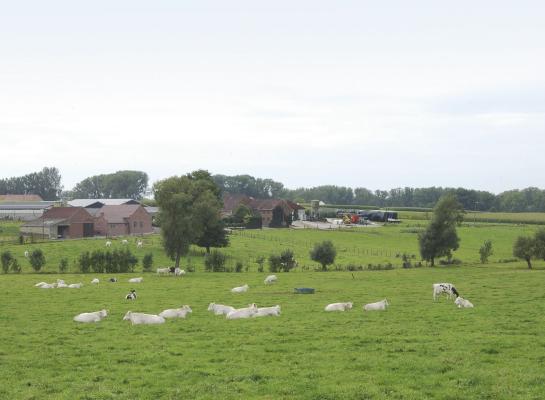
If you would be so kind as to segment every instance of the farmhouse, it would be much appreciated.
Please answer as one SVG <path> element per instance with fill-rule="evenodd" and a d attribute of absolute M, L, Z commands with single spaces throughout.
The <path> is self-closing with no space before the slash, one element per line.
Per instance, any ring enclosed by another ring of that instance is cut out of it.
<path fill-rule="evenodd" d="M 21 235 L 36 237 L 54 239 L 76 238 L 89 237 L 94 235 L 94 217 L 81 207 L 51 207 L 39 218 L 23 224 L 20 228 Z"/>
<path fill-rule="evenodd" d="M 100 208 L 96 209 L 95 216 L 95 230 L 98 235 L 109 236 L 136 235 L 149 233 L 153 232 L 151 215 L 139 204 L 124 204 L 122 205 L 105 205 Z"/>
<path fill-rule="evenodd" d="M 227 193 L 223 195 L 224 205 L 222 212 L 222 217 L 230 217 L 236 209 L 241 205 L 245 205 L 257 214 L 261 216 L 263 226 L 272 227 L 288 226 L 294 219 L 304 219 L 304 207 L 290 201 L 281 199 L 257 199 L 243 195 L 235 195 Z"/>

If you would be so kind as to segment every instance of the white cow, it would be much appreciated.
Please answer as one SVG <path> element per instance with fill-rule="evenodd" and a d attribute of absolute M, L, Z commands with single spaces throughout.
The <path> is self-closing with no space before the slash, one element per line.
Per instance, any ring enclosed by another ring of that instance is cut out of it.
<path fill-rule="evenodd" d="M 344 303 L 335 303 L 329 304 L 325 307 L 324 311 L 345 311 L 351 309 L 352 309 L 353 303 L 351 302 L 348 302 Z"/>
<path fill-rule="evenodd" d="M 170 268 L 168 267 L 164 268 L 157 268 L 157 270 L 156 271 L 158 275 L 168 275 L 170 271 Z"/>
<path fill-rule="evenodd" d="M 266 277 L 264 281 L 265 284 L 271 284 L 276 283 L 278 279 L 276 275 L 270 275 Z"/>
<path fill-rule="evenodd" d="M 81 283 L 76 283 L 68 285 L 68 288 L 80 288 L 84 285 Z"/>
<path fill-rule="evenodd" d="M 82 313 L 74 317 L 73 320 L 77 322 L 87 323 L 94 322 L 99 322 L 99 321 L 107 316 L 107 310 L 104 309 L 99 311 L 86 313 Z"/>
<path fill-rule="evenodd" d="M 186 273 L 186 271 L 182 269 L 178 268 L 175 268 L 174 273 L 175 276 L 184 276 Z"/>
<path fill-rule="evenodd" d="M 55 283 L 50 284 L 46 283 L 40 286 L 37 287 L 44 289 L 48 289 L 55 288 L 57 284 Z"/>
<path fill-rule="evenodd" d="M 250 318 L 255 314 L 257 313 L 258 309 L 255 303 L 248 307 L 239 309 L 232 311 L 226 315 L 226 319 L 235 319 Z"/>
<path fill-rule="evenodd" d="M 468 300 L 461 297 L 457 297 L 455 301 L 455 303 L 458 307 L 459 308 L 474 308 L 474 305 Z"/>
<path fill-rule="evenodd" d="M 40 287 L 44 285 L 47 285 L 47 283 L 42 281 L 43 282 L 40 282 L 34 285 L 36 287 Z"/>
<path fill-rule="evenodd" d="M 175 309 L 168 309 L 163 311 L 158 315 L 166 319 L 169 318 L 186 318 L 187 313 L 192 313 L 191 307 L 187 305 L 183 305 L 181 308 Z"/>
<path fill-rule="evenodd" d="M 254 314 L 253 317 L 275 316 L 280 316 L 280 312 L 281 312 L 279 304 L 275 306 L 269 307 L 262 307 L 258 308 L 257 313 Z"/>
<path fill-rule="evenodd" d="M 246 283 L 245 285 L 238 287 L 232 288 L 231 291 L 233 293 L 240 293 L 247 292 L 249 288 L 249 287 Z"/>
<path fill-rule="evenodd" d="M 97 284 L 99 283 L 99 279 L 98 278 L 94 278 L 91 282 L 93 284 Z"/>
<path fill-rule="evenodd" d="M 138 241 L 137 244 L 137 248 L 141 248 L 143 247 L 143 243 L 142 241 Z"/>
<path fill-rule="evenodd" d="M 105 246 L 107 247 L 111 247 L 112 243 L 111 241 L 106 241 Z"/>
<path fill-rule="evenodd" d="M 60 280 L 61 281 L 57 283 L 57 288 L 66 288 L 70 285 L 67 285 L 64 281 Z"/>
<path fill-rule="evenodd" d="M 143 281 L 143 277 L 134 277 L 136 278 L 131 278 L 127 281 L 130 283 L 141 283 Z"/>
<path fill-rule="evenodd" d="M 364 311 L 382 310 L 386 310 L 389 305 L 389 303 L 386 298 L 381 301 L 367 304 L 363 306 Z"/>
<path fill-rule="evenodd" d="M 213 303 L 210 303 L 208 307 L 208 311 L 213 311 L 215 315 L 226 315 L 231 312 L 235 310 L 235 308 L 231 306 Z"/>
<path fill-rule="evenodd" d="M 149 314 L 140 313 L 136 313 L 128 311 L 122 320 L 131 320 L 132 325 L 141 324 L 163 324 L 166 320 L 162 316 Z"/>
<path fill-rule="evenodd" d="M 457 297 L 459 297 L 459 294 L 453 284 L 449 283 L 437 283 L 433 284 L 433 297 L 434 301 L 443 293 L 447 294 L 447 295 L 450 300 L 454 294 Z"/>
<path fill-rule="evenodd" d="M 121 241 L 122 245 L 128 245 L 128 241 L 125 239 L 124 239 Z"/>
<path fill-rule="evenodd" d="M 29 258 L 29 251 L 27 250 L 24 251 L 24 256 L 25 258 Z"/>

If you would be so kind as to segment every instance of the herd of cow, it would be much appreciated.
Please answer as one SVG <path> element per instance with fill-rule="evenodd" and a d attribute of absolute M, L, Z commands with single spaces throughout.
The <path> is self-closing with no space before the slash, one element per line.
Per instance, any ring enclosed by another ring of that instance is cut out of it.
<path fill-rule="evenodd" d="M 242 308 L 237 308 L 223 304 L 210 303 L 207 309 L 217 315 L 225 315 L 226 319 L 238 319 L 271 316 L 280 316 L 281 309 L 279 305 L 268 307 L 259 307 L 254 303 Z M 133 325 L 142 324 L 163 324 L 170 318 L 186 318 L 188 313 L 192 313 L 192 309 L 187 304 L 177 309 L 167 309 L 156 315 L 128 311 L 122 319 L 130 321 Z M 435 283 L 433 287 L 433 296 L 434 302 L 442 294 L 446 294 L 450 300 L 455 295 L 455 304 L 460 308 L 474 308 L 473 304 L 469 300 L 462 298 L 453 284 L 449 283 Z M 108 316 L 107 309 L 93 312 L 87 312 L 76 315 L 72 320 L 84 323 L 98 322 Z M 57 283 L 48 284 L 42 281 L 34 286 L 42 288 L 82 288 L 82 283 L 68 285 L 62 280 L 57 280 Z M 364 304 L 363 311 L 377 311 L 386 310 L 390 305 L 386 298 L 377 302 Z M 352 302 L 329 303 L 323 310 L 327 312 L 351 310 L 353 306 Z M 230 289 L 232 293 L 243 293 L 248 291 L 249 287 L 246 283 L 245 285 Z M 269 275 L 263 282 L 268 285 L 275 283 L 278 279 L 276 275 Z M 125 297 L 126 300 L 137 300 L 137 295 L 133 288 Z M 143 277 L 128 279 L 129 283 L 142 283 Z M 95 277 L 90 283 L 98 284 L 99 280 Z M 118 282 L 114 277 L 110 282 Z"/>

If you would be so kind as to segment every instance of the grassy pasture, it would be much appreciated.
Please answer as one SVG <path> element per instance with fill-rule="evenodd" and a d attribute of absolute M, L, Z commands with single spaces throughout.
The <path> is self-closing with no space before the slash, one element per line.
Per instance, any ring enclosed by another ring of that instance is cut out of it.
<path fill-rule="evenodd" d="M 467 223 L 479 222 L 482 223 L 497 223 L 520 224 L 530 224 L 541 225 L 545 224 L 545 213 L 533 212 L 520 213 L 498 212 L 478 212 L 466 211 L 464 219 Z M 433 214 L 432 211 L 399 211 L 398 214 L 400 219 L 407 221 L 408 220 L 415 220 L 420 221 L 425 220 L 429 220 Z"/>
<path fill-rule="evenodd" d="M 277 229 L 268 229 L 237 232 L 230 236 L 231 246 L 221 250 L 231 257 L 228 263 L 232 267 L 238 260 L 251 271 L 257 272 L 256 256 L 267 256 L 288 248 L 294 251 L 300 266 L 308 266 L 311 270 L 318 265 L 309 259 L 309 252 L 316 241 L 331 240 L 335 244 L 338 253 L 336 263 L 343 266 L 352 265 L 384 264 L 389 262 L 399 268 L 402 259 L 396 255 L 404 253 L 416 255 L 415 262 L 419 259 L 417 233 L 424 228 L 425 223 L 416 221 L 377 228 L 363 228 L 352 231 L 320 231 L 311 229 L 299 230 Z M 512 246 L 517 236 L 531 234 L 536 230 L 535 225 L 479 224 L 464 224 L 458 231 L 461 238 L 460 248 L 454 255 L 465 263 L 475 263 L 479 261 L 478 250 L 485 240 L 489 239 L 493 241 L 494 254 L 489 261 L 512 258 Z M 28 260 L 24 258 L 24 251 L 39 248 L 43 250 L 47 261 L 44 272 L 56 272 L 61 258 L 68 258 L 70 271 L 77 272 L 76 262 L 80 253 L 97 249 L 106 250 L 104 239 L 94 239 L 55 241 L 23 245 L 5 244 L 0 246 L 0 251 L 10 250 L 17 259 L 25 272 L 31 271 Z M 154 258 L 154 267 L 173 265 L 171 260 L 166 257 L 161 246 L 161 238 L 157 235 L 144 237 L 144 248 L 137 250 L 134 237 L 129 239 L 129 247 L 141 261 L 144 254 L 151 252 Z M 203 271 L 202 249 L 195 248 L 193 255 L 183 260 L 183 266 L 192 265 L 198 271 Z M 115 239 L 111 249 L 122 247 L 121 240 Z M 136 270 L 142 270 L 140 264 Z"/>
<path fill-rule="evenodd" d="M 183 278 L 163 277 L 147 274 L 140 285 L 126 283 L 130 275 L 118 275 L 118 284 L 102 282 L 97 286 L 90 285 L 91 275 L 62 275 L 69 282 L 85 282 L 83 289 L 37 289 L 32 285 L 41 280 L 52 281 L 61 275 L 27 274 L 0 276 L 0 366 L 0 399 L 251 399 L 542 399 L 545 383 L 543 364 L 545 360 L 545 293 L 541 289 L 545 283 L 543 270 L 527 271 L 521 263 L 513 264 L 364 272 L 296 273 L 280 274 L 276 286 L 263 286 L 264 274 L 191 274 Z M 210 301 L 240 306 L 255 302 L 262 306 L 281 304 L 282 317 L 231 321 L 211 315 L 206 309 Z M 194 313 L 186 320 L 170 321 L 160 326 L 131 326 L 121 319 L 127 310 L 155 313 L 182 304 L 191 304 Z M 430 284 L 441 281 L 454 282 L 461 293 L 476 305 L 475 309 L 457 309 L 446 297 L 433 304 Z M 76 324 L 71 318 L 78 313 L 102 308 L 110 309 L 110 317 L 97 324 Z M 387 312 L 363 313 L 361 305 L 387 297 L 392 305 Z M 354 309 L 345 313 L 324 313 L 323 306 L 336 301 L 354 301 Z M 317 288 L 315 295 L 294 295 L 291 290 L 299 285 Z M 228 289 L 244 283 L 251 285 L 249 293 L 234 295 Z M 135 286 L 140 298 L 130 303 L 124 300 L 124 295 Z"/>

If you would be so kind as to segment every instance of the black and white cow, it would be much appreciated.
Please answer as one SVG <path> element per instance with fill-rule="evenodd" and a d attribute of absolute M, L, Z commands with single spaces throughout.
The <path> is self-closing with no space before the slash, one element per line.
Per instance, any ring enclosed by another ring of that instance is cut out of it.
<path fill-rule="evenodd" d="M 134 289 L 133 289 L 126 295 L 125 299 L 130 300 L 136 300 L 137 296 L 137 295 Z"/>
<path fill-rule="evenodd" d="M 436 283 L 434 284 L 433 285 L 433 297 L 434 301 L 436 300 L 438 296 L 443 293 L 447 294 L 449 299 L 451 299 L 454 294 L 455 298 L 459 296 L 459 294 L 453 284 L 449 283 Z"/>
<path fill-rule="evenodd" d="M 113 277 L 111 278 L 109 278 L 109 282 L 115 283 L 116 281 L 117 283 L 117 278 Z"/>

